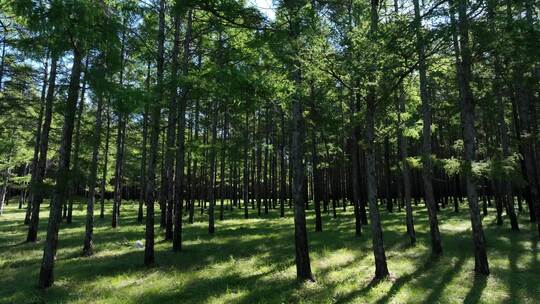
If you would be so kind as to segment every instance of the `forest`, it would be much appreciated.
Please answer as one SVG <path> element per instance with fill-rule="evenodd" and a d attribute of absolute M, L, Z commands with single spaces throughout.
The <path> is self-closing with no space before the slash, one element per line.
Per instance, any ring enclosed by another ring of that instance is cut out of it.
<path fill-rule="evenodd" d="M 531 0 L 0 0 L 0 303 L 530 303 L 540 302 L 540 17 L 540 2 Z"/>

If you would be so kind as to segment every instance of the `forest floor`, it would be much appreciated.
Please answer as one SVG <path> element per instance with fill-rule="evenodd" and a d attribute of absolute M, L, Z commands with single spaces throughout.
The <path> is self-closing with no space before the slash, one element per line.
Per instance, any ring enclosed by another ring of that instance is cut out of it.
<path fill-rule="evenodd" d="M 440 212 L 441 232 L 444 255 L 436 260 L 431 259 L 426 211 L 421 206 L 415 207 L 415 223 L 418 239 L 417 246 L 411 247 L 405 233 L 404 212 L 387 213 L 382 207 L 384 239 L 391 278 L 378 284 L 370 284 L 374 273 L 374 266 L 369 225 L 364 227 L 362 238 L 354 237 L 354 221 L 351 208 L 346 212 L 339 211 L 336 220 L 326 213 L 323 218 L 323 233 L 314 233 L 314 212 L 308 209 L 308 226 L 311 263 L 316 282 L 300 283 L 295 282 L 294 246 L 292 210 L 286 208 L 287 218 L 280 219 L 278 210 L 271 210 L 269 214 L 257 219 L 255 210 L 250 210 L 252 218 L 244 221 L 242 209 L 226 212 L 224 221 L 216 220 L 216 234 L 208 236 L 206 219 L 196 211 L 196 224 L 184 224 L 182 253 L 172 253 L 170 243 L 163 241 L 163 234 L 156 216 L 156 268 L 143 267 L 143 250 L 135 248 L 134 243 L 144 239 L 144 225 L 136 222 L 136 203 L 123 202 L 119 228 L 110 228 L 110 213 L 103 220 L 96 216 L 95 255 L 89 258 L 80 257 L 84 235 L 84 205 L 77 205 L 73 223 L 61 226 L 54 287 L 44 291 L 36 289 L 46 228 L 46 218 L 40 221 L 39 243 L 25 244 L 26 228 L 23 224 L 24 213 L 13 201 L 0 218 L 0 303 L 273 303 L 513 303 L 537 303 L 540 299 L 540 254 L 537 234 L 526 213 L 520 215 L 520 233 L 512 233 L 506 218 L 503 226 L 496 226 L 492 208 L 484 220 L 491 274 L 488 278 L 473 274 L 474 262 L 468 208 L 456 214 L 449 208 Z M 41 213 L 43 219 L 49 215 L 46 206 Z"/>

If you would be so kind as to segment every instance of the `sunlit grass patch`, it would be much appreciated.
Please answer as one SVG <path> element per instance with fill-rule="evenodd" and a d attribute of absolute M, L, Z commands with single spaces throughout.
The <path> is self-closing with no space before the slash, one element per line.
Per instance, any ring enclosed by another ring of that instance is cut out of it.
<path fill-rule="evenodd" d="M 44 292 L 36 288 L 45 235 L 47 208 L 42 209 L 43 219 L 40 223 L 39 242 L 32 244 L 24 243 L 27 227 L 23 225 L 24 212 L 11 203 L 0 220 L 0 303 L 56 302 L 61 303 L 340 303 L 438 303 L 499 303 L 503 302 L 534 303 L 540 293 L 540 255 L 534 225 L 527 222 L 525 213 L 521 215 L 521 233 L 512 233 L 508 226 L 496 226 L 492 209 L 484 221 L 491 271 L 489 278 L 479 278 L 473 274 L 474 263 L 469 217 L 466 209 L 456 214 L 449 208 L 440 212 L 443 255 L 437 259 L 431 258 L 427 215 L 423 206 L 415 207 L 415 225 L 419 241 L 412 247 L 405 232 L 404 212 L 389 214 L 382 208 L 385 248 L 391 277 L 373 285 L 374 265 L 369 224 L 364 226 L 361 238 L 354 235 L 354 220 L 351 209 L 344 213 L 340 210 L 336 219 L 329 214 L 323 214 L 323 233 L 314 233 L 314 213 L 308 209 L 307 218 L 312 269 L 316 282 L 296 282 L 292 210 L 287 209 L 288 217 L 281 219 L 276 209 L 258 219 L 255 210 L 250 209 L 250 219 L 243 219 L 243 209 L 225 213 L 225 221 L 216 221 L 216 233 L 208 236 L 206 215 L 196 212 L 195 223 L 191 225 L 184 221 L 183 252 L 173 253 L 171 244 L 163 241 L 163 230 L 159 228 L 159 217 L 156 218 L 156 267 L 143 267 L 143 250 L 134 248 L 137 240 L 144 241 L 145 226 L 136 222 L 137 204 L 124 203 L 119 228 L 110 228 L 110 216 L 103 219 L 96 218 L 95 237 L 95 256 L 81 257 L 84 228 L 84 208 L 75 208 L 74 222 L 70 225 L 62 224 L 55 274 L 55 286 Z"/>

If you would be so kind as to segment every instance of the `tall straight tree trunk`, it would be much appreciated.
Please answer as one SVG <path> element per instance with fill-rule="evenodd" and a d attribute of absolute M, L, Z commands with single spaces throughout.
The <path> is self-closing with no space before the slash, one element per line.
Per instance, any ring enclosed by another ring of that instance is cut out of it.
<path fill-rule="evenodd" d="M 165 240 L 172 240 L 173 228 L 173 207 L 174 171 L 175 145 L 175 140 L 178 114 L 177 105 L 178 95 L 177 91 L 178 87 L 177 82 L 179 65 L 178 60 L 180 49 L 180 33 L 181 19 L 178 13 L 174 12 L 173 17 L 174 38 L 171 59 L 171 72 L 170 91 L 171 97 L 168 108 L 169 112 L 167 121 L 166 142 L 166 148 L 164 158 L 164 169 L 165 173 L 161 182 L 161 197 L 164 201 L 162 203 L 166 208 L 165 231 Z"/>
<path fill-rule="evenodd" d="M 119 212 L 122 196 L 122 172 L 124 153 L 125 126 L 127 118 L 124 113 L 118 112 L 118 129 L 116 143 L 116 151 L 115 174 L 115 179 L 113 204 L 112 217 L 112 227 L 115 228 L 118 226 L 119 218 Z"/>
<path fill-rule="evenodd" d="M 501 60 L 497 48 L 497 44 L 494 44 L 492 49 L 494 60 L 494 78 L 492 87 L 493 93 L 496 97 L 497 104 L 498 130 L 502 152 L 502 158 L 507 159 L 510 155 L 508 137 L 508 128 L 505 119 L 505 104 L 503 98 L 501 75 L 502 73 Z M 502 180 L 502 191 L 503 199 L 505 203 L 510 220 L 512 231 L 519 231 L 519 227 L 514 207 L 514 200 L 510 181 L 506 181 Z M 497 39 L 496 37 L 495 15 L 496 1 L 492 0 L 488 0 L 488 16 L 493 39 Z"/>
<path fill-rule="evenodd" d="M 377 201 L 377 188 L 375 172 L 375 142 L 374 144 L 375 130 L 376 98 L 376 87 L 372 84 L 368 92 L 366 108 L 366 161 L 367 195 L 371 224 L 373 249 L 376 269 L 375 272 L 375 281 L 385 278 L 389 275 L 383 241 L 382 229 L 380 220 L 380 216 Z M 378 0 L 371 0 L 371 16 L 370 39 L 375 40 L 378 32 L 378 12 L 379 4 Z M 376 66 L 372 66 L 373 76 L 376 71 Z M 376 79 L 371 79 L 372 83 Z"/>
<path fill-rule="evenodd" d="M 356 236 L 361 236 L 362 228 L 362 219 L 360 210 L 361 198 L 360 191 L 360 187 L 359 172 L 360 172 L 358 156 L 359 155 L 359 151 L 357 135 L 357 131 L 358 127 L 355 121 L 355 117 L 357 110 L 356 102 L 354 93 L 351 89 L 350 93 L 350 103 L 351 121 L 352 125 L 350 139 L 350 159 L 351 167 L 350 165 L 351 174 L 352 202 L 354 210 L 355 220 L 355 232 Z"/>
<path fill-rule="evenodd" d="M 39 280 L 39 287 L 44 288 L 50 287 L 54 282 L 53 272 L 58 240 L 58 234 L 61 218 L 61 209 L 66 199 L 69 182 L 69 171 L 72 145 L 72 140 L 79 88 L 81 72 L 82 53 L 75 47 L 73 49 L 73 62 L 67 96 L 64 120 L 64 124 L 62 132 L 61 145 L 59 151 L 59 162 L 56 183 L 50 209 L 46 240 L 45 242 Z"/>
<path fill-rule="evenodd" d="M 295 90 L 292 102 L 291 156 L 292 174 L 292 199 L 294 203 L 295 246 L 296 252 L 295 258 L 297 274 L 297 279 L 302 280 L 313 280 L 310 263 L 306 223 L 305 208 L 306 200 L 304 188 L 308 186 L 305 182 L 304 151 L 304 125 L 302 97 L 302 77 L 300 65 L 300 61 L 295 57 L 291 63 L 291 72 L 295 87 Z M 301 1 L 297 2 L 288 0 L 285 4 L 290 16 L 290 27 L 289 36 L 293 49 L 298 42 L 300 33 L 301 19 L 297 12 L 301 6 Z M 298 50 L 295 50 L 293 56 L 298 56 Z"/>
<path fill-rule="evenodd" d="M 149 106 L 145 103 L 143 116 L 142 145 L 141 165 L 140 170 L 140 192 L 138 212 L 137 220 L 140 224 L 142 222 L 144 215 L 143 208 L 145 200 L 145 193 L 146 173 L 147 153 L 148 143 L 147 145 L 148 137 L 148 124 Z"/>
<path fill-rule="evenodd" d="M 66 220 L 67 225 L 72 223 L 73 204 L 73 200 L 76 198 L 78 190 L 80 186 L 80 182 L 82 178 L 82 173 L 80 169 L 80 158 L 81 132 L 82 117 L 84 112 L 84 103 L 86 88 L 86 82 L 88 66 L 89 62 L 88 56 L 85 61 L 84 74 L 81 91 L 79 105 L 77 109 L 75 130 L 73 161 L 72 175 L 72 179 L 70 182 L 70 192 L 68 195 L 68 206 Z"/>
<path fill-rule="evenodd" d="M 458 0 L 459 31 L 460 37 L 459 41 L 461 60 L 461 77 L 457 77 L 460 81 L 460 89 L 463 93 L 462 98 L 462 122 L 464 142 L 465 179 L 470 210 L 470 214 L 475 252 L 475 272 L 485 275 L 489 275 L 489 267 L 487 257 L 486 246 L 479 209 L 476 185 L 472 171 L 472 163 L 475 158 L 475 150 L 474 103 L 472 91 L 470 86 L 471 76 L 471 53 L 469 47 L 469 34 L 467 10 L 467 0 Z"/>
<path fill-rule="evenodd" d="M 147 102 L 144 105 L 143 119 L 142 140 L 142 144 L 140 176 L 139 203 L 139 208 L 137 212 L 137 222 L 141 223 L 144 217 L 144 204 L 146 197 L 146 162 L 148 151 L 148 115 L 149 107 Z M 146 90 L 150 92 L 150 61 L 148 61 L 146 72 Z"/>
<path fill-rule="evenodd" d="M 39 223 L 39 218 L 40 206 L 43 201 L 44 191 L 45 191 L 43 181 L 45 173 L 46 167 L 49 138 L 50 129 L 51 127 L 53 105 L 55 90 L 55 86 L 57 71 L 57 63 L 58 59 L 57 55 L 53 53 L 51 56 L 51 66 L 49 82 L 46 99 L 45 100 L 45 108 L 43 124 L 41 130 L 39 153 L 39 159 L 37 165 L 34 183 L 32 186 L 32 209 L 29 228 L 27 236 L 27 242 L 35 242 L 37 239 L 37 235 Z"/>
<path fill-rule="evenodd" d="M 104 217 L 104 210 L 105 200 L 108 166 L 109 151 L 110 137 L 110 125 L 111 119 L 110 115 L 109 104 L 107 104 L 106 111 L 107 121 L 105 141 L 104 159 L 102 177 L 101 183 L 100 206 L 100 218 L 103 219 Z"/>
<path fill-rule="evenodd" d="M 313 120 L 314 126 L 311 133 L 312 141 L 311 149 L 313 178 L 313 195 L 315 211 L 315 232 L 322 232 L 322 228 L 321 207 L 320 205 L 321 201 L 320 194 L 321 192 L 319 188 L 322 186 L 320 179 L 320 171 L 318 167 L 319 163 L 318 159 L 317 144 L 317 137 L 315 125 L 317 116 L 317 110 L 315 98 L 314 94 L 314 87 L 312 83 L 310 86 L 311 112 L 312 110 Z"/>
<path fill-rule="evenodd" d="M 155 264 L 154 249 L 154 190 L 156 175 L 157 153 L 159 138 L 161 104 L 163 100 L 164 57 L 165 29 L 165 0 L 160 0 L 159 5 L 159 18 L 158 41 L 158 47 L 156 56 L 157 66 L 157 83 L 156 92 L 157 100 L 151 106 L 149 125 L 151 127 L 149 159 L 147 175 L 146 190 L 146 202 L 147 206 L 146 225 L 146 233 L 144 263 L 147 267 Z"/>
<path fill-rule="evenodd" d="M 5 33 L 2 39 L 2 48 L 0 60 L 0 91 L 2 91 L 3 85 L 4 68 L 5 64 L 6 48 L 6 36 Z"/>
<path fill-rule="evenodd" d="M 266 126 L 264 131 L 265 135 L 264 144 L 262 148 L 264 149 L 264 158 L 263 177 L 263 181 L 264 179 L 262 190 L 261 192 L 264 200 L 265 214 L 269 214 L 268 213 L 269 204 L 268 206 L 269 182 L 269 173 L 268 169 L 269 161 L 269 153 L 268 148 L 270 143 L 269 140 L 270 127 L 269 122 L 269 110 L 267 107 L 265 117 L 266 123 L 265 121 Z"/>
<path fill-rule="evenodd" d="M 525 80 L 523 76 L 519 75 L 518 74 L 516 83 L 518 111 L 519 113 L 521 129 L 520 136 L 520 144 L 522 148 L 525 168 L 526 179 L 530 188 L 531 200 L 530 213 L 534 211 L 538 230 L 538 234 L 540 237 L 540 196 L 539 185 L 537 180 L 536 171 L 534 141 L 532 126 L 532 122 L 530 110 L 530 101 L 524 84 Z"/>
<path fill-rule="evenodd" d="M 118 224 L 121 205 L 123 185 L 123 171 L 124 157 L 125 135 L 128 116 L 122 109 L 117 111 L 118 121 L 118 127 L 116 143 L 116 151 L 115 174 L 114 181 L 115 179 L 113 204 L 112 221 L 112 227 L 116 228 Z M 126 31 L 123 29 L 121 36 L 120 64 L 119 85 L 123 87 L 123 83 L 125 64 L 125 49 Z M 123 27 L 125 28 L 127 20 L 125 16 L 123 19 Z"/>
<path fill-rule="evenodd" d="M 285 217 L 285 204 L 287 188 L 286 181 L 286 176 L 285 153 L 286 134 L 285 127 L 285 112 L 281 110 L 281 129 L 280 152 L 280 217 Z"/>
<path fill-rule="evenodd" d="M 253 194 L 256 199 L 257 203 L 257 215 L 261 217 L 261 211 L 262 189 L 261 185 L 262 167 L 262 146 L 263 146 L 257 138 L 259 138 L 261 131 L 261 125 L 262 123 L 260 117 L 257 124 L 258 127 L 255 127 L 254 132 L 256 140 L 256 144 L 254 148 L 253 153 L 254 161 L 253 159 L 254 169 L 254 173 L 255 177 L 253 181 Z"/>
<path fill-rule="evenodd" d="M 390 145 L 388 136 L 385 136 L 384 143 L 384 168 L 385 196 L 387 208 L 387 211 L 391 213 L 393 212 L 393 203 L 391 195 L 391 182 L 390 159 Z"/>
<path fill-rule="evenodd" d="M 194 190 L 193 191 L 193 201 L 190 205 L 189 218 L 189 223 L 193 223 L 195 204 L 195 200 L 199 199 L 198 195 L 199 193 L 198 189 L 198 185 L 199 181 L 197 180 L 198 158 L 195 157 L 193 164 L 193 186 Z M 194 124 L 194 142 L 198 143 L 199 129 L 199 100 L 197 99 L 195 103 Z"/>
<path fill-rule="evenodd" d="M 35 183 L 37 175 L 39 156 L 41 136 L 43 119 L 45 108 L 46 93 L 48 82 L 49 71 L 48 70 L 49 52 L 48 52 L 45 60 L 44 67 L 44 72 L 40 100 L 40 109 L 36 129 L 34 147 L 34 151 L 32 160 L 31 171 L 31 177 L 29 185 L 29 189 L 30 197 L 28 201 L 25 217 L 24 223 L 25 225 L 29 224 L 32 208 L 32 203 L 33 199 L 32 188 Z"/>
<path fill-rule="evenodd" d="M 244 213 L 244 218 L 247 219 L 248 217 L 248 211 L 249 189 L 249 171 L 248 166 L 249 168 L 248 162 L 249 138 L 249 111 L 246 111 L 245 116 L 245 128 L 244 133 L 245 131 L 244 142 L 245 140 L 244 147 L 244 158 L 243 181 L 243 193 Z"/>
<path fill-rule="evenodd" d="M 401 114 L 405 112 L 405 108 L 403 87 L 401 87 L 398 98 L 398 121 L 397 138 L 401 157 L 402 177 L 404 193 L 404 199 L 406 214 L 406 220 L 407 234 L 409 235 L 411 243 L 413 246 L 416 242 L 416 235 L 414 225 L 413 212 L 411 202 L 411 186 L 409 166 L 408 159 L 408 144 L 407 137 L 403 135 L 402 127 Z"/>
<path fill-rule="evenodd" d="M 225 164 L 226 160 L 225 147 L 228 135 L 228 123 L 227 110 L 225 110 L 224 117 L 223 136 L 222 134 L 223 146 L 221 147 L 220 158 L 221 158 L 220 165 L 220 187 L 219 185 L 220 193 L 220 214 L 219 216 L 220 220 L 224 220 L 224 199 L 226 194 L 225 187 Z"/>
<path fill-rule="evenodd" d="M 218 102 L 214 101 L 211 107 L 212 123 L 212 135 L 210 147 L 210 170 L 209 175 L 210 179 L 208 187 L 209 200 L 208 219 L 209 226 L 208 227 L 208 232 L 212 235 L 215 231 L 215 214 L 214 210 L 216 198 L 215 199 L 216 185 L 216 150 L 217 134 L 218 112 Z"/>
<path fill-rule="evenodd" d="M 434 195 L 432 182 L 433 176 L 431 158 L 431 107 L 429 99 L 429 94 L 427 84 L 427 69 L 425 60 L 424 39 L 423 40 L 421 13 L 418 0 L 413 0 L 414 4 L 416 31 L 416 49 L 419 59 L 420 89 L 420 95 L 422 104 L 423 124 L 422 167 L 422 176 L 424 188 L 424 196 L 429 218 L 432 254 L 437 255 L 442 254 L 442 249 L 437 214 L 437 209 Z"/>
<path fill-rule="evenodd" d="M 182 212 L 186 186 L 184 179 L 185 153 L 185 119 L 188 94 L 188 88 L 185 86 L 179 106 L 178 119 L 177 146 L 178 148 L 177 152 L 175 178 L 175 185 L 176 189 L 175 194 L 175 206 L 173 238 L 173 251 L 177 252 L 181 250 L 182 246 Z M 185 78 L 188 76 L 189 60 L 189 49 L 191 40 L 192 22 L 192 12 L 190 9 L 187 14 L 187 24 L 185 38 L 183 44 L 182 74 Z"/>
<path fill-rule="evenodd" d="M 100 144 L 101 140 L 102 117 L 103 105 L 103 98 L 102 93 L 98 93 L 97 100 L 97 104 L 95 126 L 94 132 L 92 158 L 90 166 L 90 172 L 88 185 L 89 187 L 89 195 L 87 203 L 87 208 L 85 232 L 85 237 L 82 256 L 89 256 L 93 255 L 93 241 L 94 219 L 94 212 L 95 192 L 97 177 L 97 170 Z"/>
<path fill-rule="evenodd" d="M 291 156 L 293 180 L 292 186 L 292 190 L 294 205 L 295 240 L 296 248 L 296 260 L 297 278 L 301 280 L 313 280 L 310 263 L 306 225 L 305 206 L 304 187 L 306 187 L 303 155 L 304 124 L 302 111 L 301 92 L 301 79 L 300 70 L 295 70 L 294 75 L 296 90 L 296 95 L 293 102 L 292 115 L 292 135 Z"/>

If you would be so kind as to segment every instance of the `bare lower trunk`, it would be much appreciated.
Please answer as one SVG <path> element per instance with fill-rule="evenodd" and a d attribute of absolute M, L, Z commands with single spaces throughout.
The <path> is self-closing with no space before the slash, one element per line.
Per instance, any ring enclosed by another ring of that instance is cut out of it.
<path fill-rule="evenodd" d="M 89 195 L 87 203 L 87 208 L 85 232 L 85 237 L 82 256 L 89 256 L 93 255 L 93 241 L 94 219 L 94 212 L 95 192 L 97 177 L 97 170 L 100 144 L 101 140 L 102 117 L 103 103 L 103 96 L 98 92 L 97 101 L 96 118 L 95 122 L 94 139 L 91 164 L 90 165 L 90 171 L 88 187 L 89 187 Z"/>
<path fill-rule="evenodd" d="M 383 243 L 383 237 L 377 200 L 377 188 L 375 172 L 375 142 L 374 144 L 375 130 L 376 98 L 376 87 L 372 84 L 368 91 L 366 110 L 366 166 L 367 200 L 369 204 L 369 210 L 371 223 L 373 251 L 375 260 L 375 281 L 385 278 L 389 275 L 386 259 L 385 251 Z M 378 31 L 378 17 L 379 0 L 371 0 L 371 12 L 370 39 L 374 40 Z M 376 72 L 376 66 L 372 67 L 373 72 Z M 373 75 L 371 81 L 375 81 Z"/>
<path fill-rule="evenodd" d="M 106 186 L 108 162 L 109 153 L 110 135 L 110 114 L 109 109 L 107 104 L 106 114 L 107 116 L 106 136 L 105 143 L 104 160 L 102 176 L 101 184 L 100 205 L 100 218 L 103 219 L 104 217 L 104 208 L 105 200 Z"/>
<path fill-rule="evenodd" d="M 474 108 L 472 91 L 470 86 L 471 76 L 471 55 L 468 43 L 469 37 L 468 21 L 466 0 L 458 0 L 459 25 L 460 41 L 461 67 L 460 71 L 462 76 L 458 77 L 460 82 L 460 86 L 462 93 L 462 122 L 464 142 L 465 180 L 469 205 L 475 253 L 475 272 L 486 275 L 489 275 L 489 267 L 487 257 L 486 247 L 481 219 L 479 210 L 476 184 L 473 176 L 472 167 L 472 163 L 475 158 L 475 149 Z"/>
<path fill-rule="evenodd" d="M 150 148 L 146 187 L 146 203 L 147 207 L 146 222 L 145 244 L 144 265 L 151 266 L 155 264 L 154 249 L 154 199 L 157 157 L 157 152 L 159 139 L 160 119 L 160 105 L 163 99 L 164 55 L 165 29 L 165 0 L 159 0 L 159 19 L 158 42 L 158 48 L 156 56 L 157 66 L 157 101 L 151 105 L 151 108 L 149 124 L 151 132 L 150 137 Z"/>
<path fill-rule="evenodd" d="M 44 74 L 41 92 L 40 103 L 40 109 L 36 129 L 34 146 L 34 150 L 31 168 L 31 179 L 29 185 L 29 192 L 30 196 L 28 200 L 27 208 L 24 221 L 25 225 L 30 224 L 30 218 L 32 210 L 33 194 L 32 187 L 35 185 L 37 176 L 40 148 L 42 128 L 43 118 L 45 109 L 46 97 L 46 92 L 48 84 L 48 78 L 49 74 L 48 69 L 49 53 L 47 53 L 44 66 Z"/>
<path fill-rule="evenodd" d="M 45 191 L 43 181 L 45 173 L 46 167 L 49 138 L 49 135 L 51 126 L 53 106 L 57 68 L 57 57 L 53 53 L 51 63 L 51 69 L 47 94 L 45 102 L 45 108 L 43 124 L 41 130 L 41 134 L 39 152 L 39 157 L 35 174 L 34 184 L 32 186 L 32 203 L 31 201 L 32 208 L 27 238 L 27 242 L 35 242 L 37 239 L 37 235 L 39 223 L 39 218 L 40 206 L 43 201 L 44 191 Z"/>
<path fill-rule="evenodd" d="M 45 242 L 39 280 L 39 287 L 46 288 L 52 286 L 54 279 L 53 272 L 58 241 L 58 234 L 61 218 L 61 209 L 66 199 L 69 181 L 69 169 L 71 153 L 72 139 L 79 87 L 81 71 L 81 63 L 82 57 L 78 49 L 73 48 L 73 63 L 68 90 L 61 144 L 59 152 L 59 164 L 56 181 L 49 217 L 46 240 Z"/>
<path fill-rule="evenodd" d="M 367 145 L 366 152 L 366 167 L 367 189 L 367 196 L 369 207 L 369 211 L 371 223 L 372 235 L 372 242 L 376 268 L 375 273 L 375 280 L 379 280 L 389 275 L 386 259 L 385 251 L 383 243 L 383 237 L 377 200 L 377 189 L 375 171 L 374 127 L 375 103 L 375 92 L 370 92 L 368 98 L 366 117 L 366 141 Z"/>
<path fill-rule="evenodd" d="M 425 60 L 424 42 L 421 27 L 420 9 L 418 0 L 414 0 L 415 20 L 417 31 L 416 48 L 419 58 L 420 92 L 422 104 L 423 120 L 423 134 L 422 157 L 422 175 L 424 187 L 424 196 L 429 218 L 432 253 L 439 256 L 442 252 L 441 240 L 438 223 L 437 210 L 433 189 L 432 179 L 431 146 L 431 106 L 429 101 L 429 97 L 427 85 L 427 70 Z"/>
<path fill-rule="evenodd" d="M 404 96 L 401 88 L 398 99 L 398 127 L 397 132 L 398 144 L 400 148 L 401 159 L 402 175 L 404 194 L 404 201 L 406 213 L 406 220 L 407 234 L 409 235 L 411 243 L 413 246 L 416 242 L 416 235 L 414 225 L 413 212 L 411 202 L 411 186 L 409 165 L 407 160 L 408 156 L 408 150 L 407 137 L 403 136 L 401 124 L 401 113 L 405 111 Z"/>
<path fill-rule="evenodd" d="M 214 213 L 216 185 L 216 151 L 217 129 L 218 104 L 215 100 L 212 106 L 212 135 L 210 149 L 210 181 L 208 190 L 209 192 L 209 207 L 208 211 L 209 217 L 209 221 L 208 232 L 212 235 L 215 231 L 215 215 Z"/>
<path fill-rule="evenodd" d="M 178 117 L 177 145 L 178 149 L 177 153 L 175 179 L 175 185 L 176 189 L 175 194 L 175 210 L 174 219 L 173 242 L 173 251 L 180 251 L 182 247 L 182 217 L 183 205 L 185 194 L 184 170 L 185 162 L 185 115 L 187 104 L 187 88 L 184 88 L 179 108 Z M 183 46 L 184 50 L 183 52 L 182 73 L 184 76 L 188 76 L 189 56 L 189 47 L 191 39 L 192 19 L 192 15 L 191 11 L 188 11 L 187 22 L 187 26 L 185 38 Z"/>

